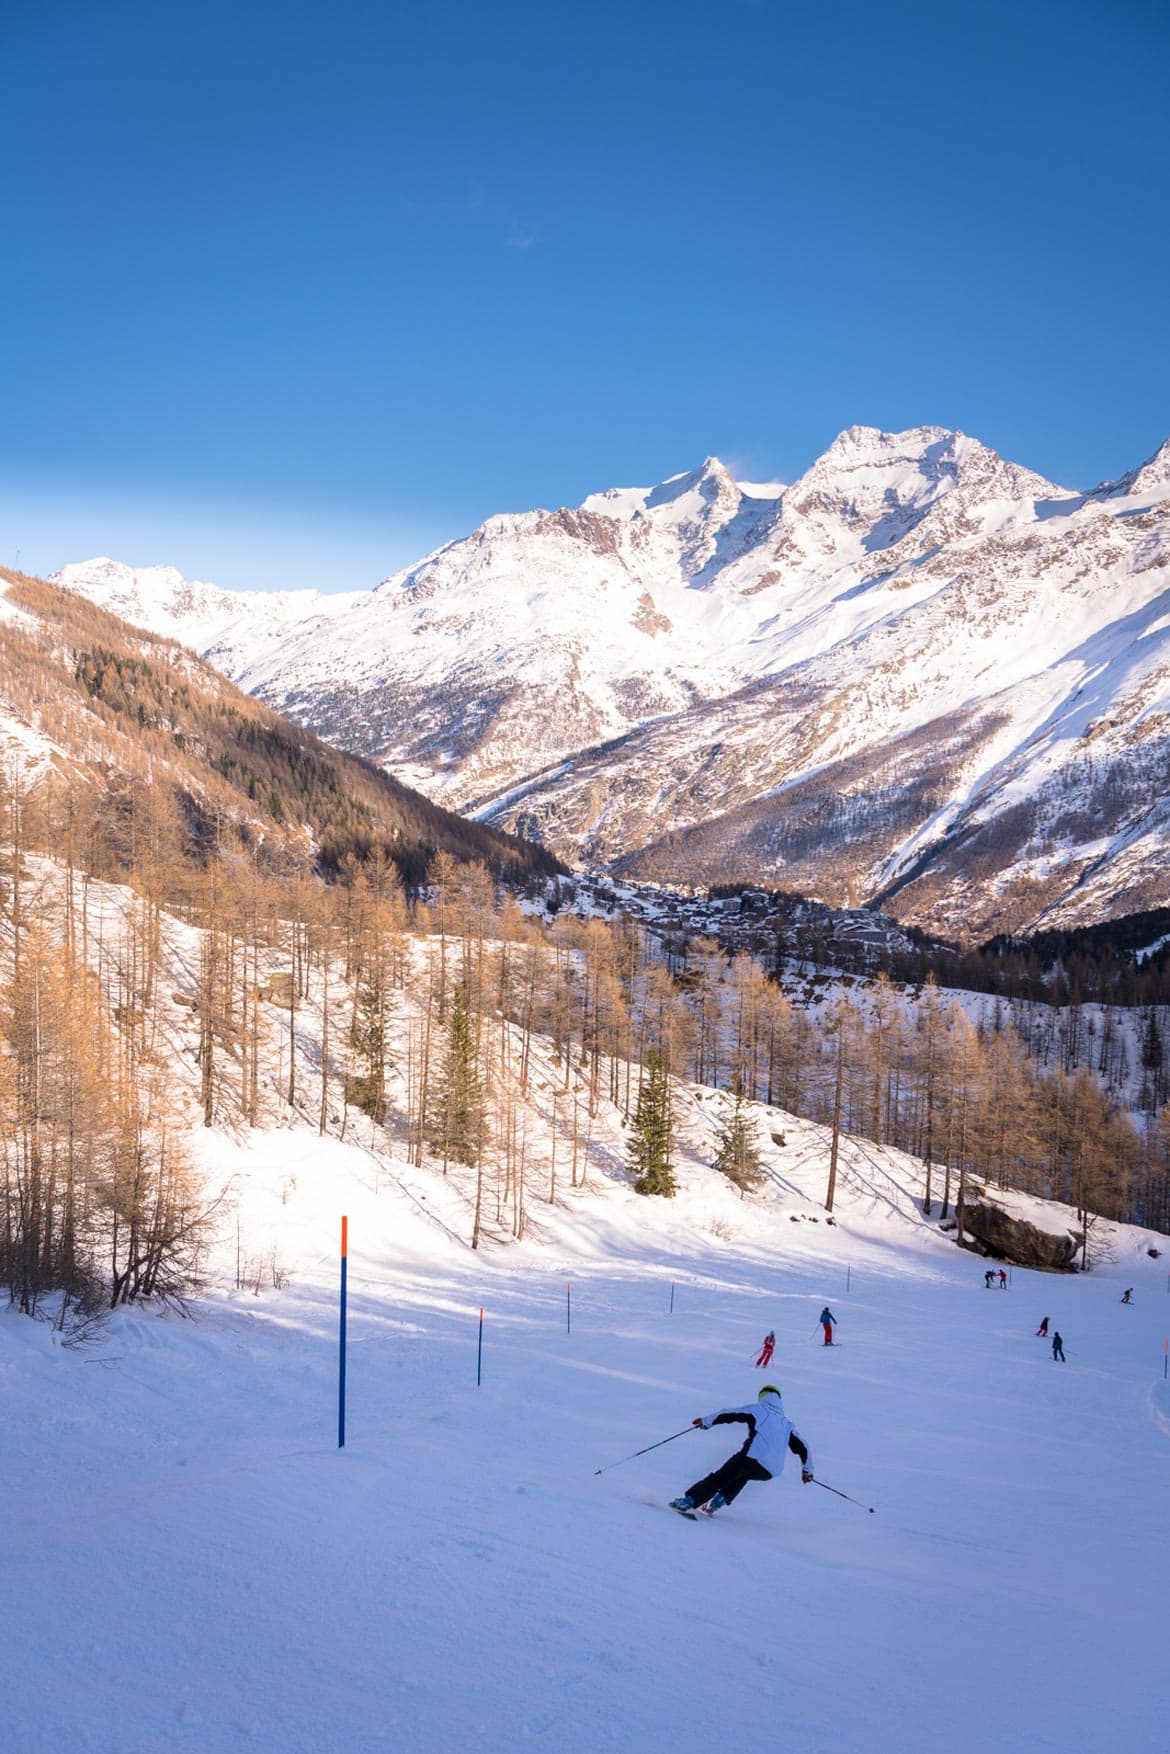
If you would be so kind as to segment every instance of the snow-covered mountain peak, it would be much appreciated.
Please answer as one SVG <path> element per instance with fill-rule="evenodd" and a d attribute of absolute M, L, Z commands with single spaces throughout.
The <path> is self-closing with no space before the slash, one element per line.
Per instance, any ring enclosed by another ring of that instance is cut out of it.
<path fill-rule="evenodd" d="M 309 589 L 282 592 L 234 591 L 208 582 L 188 579 L 177 567 L 161 564 L 138 568 L 103 556 L 68 565 L 52 576 L 51 582 L 77 593 L 131 623 L 173 639 L 219 661 L 223 642 L 249 646 L 254 653 L 306 623 L 343 615 L 354 600 L 354 593 L 329 595 Z M 244 673 L 237 665 L 224 665 L 234 677 Z"/>
<path fill-rule="evenodd" d="M 1102 482 L 1087 495 L 1089 500 L 1120 499 L 1135 499 L 1150 502 L 1165 499 L 1170 492 L 1170 437 L 1150 457 L 1116 480 Z"/>
<path fill-rule="evenodd" d="M 1137 480 L 1145 480 L 1162 485 L 1170 486 L 1170 437 L 1168 437 L 1148 461 L 1140 467 L 1137 473 Z"/>
<path fill-rule="evenodd" d="M 788 566 L 820 565 L 830 551 L 846 561 L 868 553 L 895 550 L 913 531 L 916 552 L 1036 519 L 1038 501 L 1051 510 L 1067 499 L 1072 510 L 1078 499 L 1035 473 L 1004 460 L 993 449 L 959 431 L 926 425 L 895 434 L 861 426 L 844 431 L 785 494 L 774 557 Z"/>
<path fill-rule="evenodd" d="M 219 588 L 186 579 L 176 567 L 164 563 L 137 568 L 106 556 L 97 556 L 83 562 L 68 565 L 54 576 L 55 581 L 72 590 L 81 580 L 91 587 L 100 587 L 110 594 L 109 606 L 113 609 L 115 596 L 145 602 L 167 602 L 175 593 L 188 594 Z"/>
<path fill-rule="evenodd" d="M 871 509 L 930 497 L 956 484 L 960 459 L 969 443 L 960 434 L 933 427 L 922 427 L 895 434 L 857 425 L 842 432 L 789 490 L 786 498 L 796 510 L 809 497 L 835 500 L 855 516 L 864 517 Z"/>
<path fill-rule="evenodd" d="M 680 473 L 661 482 L 646 496 L 645 505 L 648 510 L 674 503 L 692 494 L 697 494 L 710 502 L 725 493 L 738 493 L 738 488 L 729 471 L 718 458 L 707 457 L 697 469 Z"/>
<path fill-rule="evenodd" d="M 54 575 L 53 582 L 83 594 L 126 620 L 162 631 L 166 623 L 178 623 L 213 608 L 221 611 L 234 601 L 234 595 L 213 584 L 186 578 L 175 566 L 160 564 L 137 568 L 104 556 L 66 566 Z"/>

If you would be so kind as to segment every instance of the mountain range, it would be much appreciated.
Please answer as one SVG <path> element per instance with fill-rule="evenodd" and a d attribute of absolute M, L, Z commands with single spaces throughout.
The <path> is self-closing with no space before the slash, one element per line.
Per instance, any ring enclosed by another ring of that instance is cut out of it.
<path fill-rule="evenodd" d="M 837 905 L 880 904 L 906 921 L 954 935 L 1082 923 L 1164 903 L 1170 821 L 1170 443 L 1119 479 L 1082 492 L 1054 484 L 961 433 L 930 426 L 895 434 L 854 426 L 792 484 L 739 482 L 716 458 L 651 488 L 609 489 L 572 508 L 498 516 L 364 593 L 234 592 L 188 580 L 173 569 L 95 560 L 63 568 L 56 581 L 128 620 L 191 645 L 242 688 L 331 742 L 376 762 L 444 806 L 539 841 L 565 860 L 641 878 L 698 884 L 739 879 L 807 893 Z"/>

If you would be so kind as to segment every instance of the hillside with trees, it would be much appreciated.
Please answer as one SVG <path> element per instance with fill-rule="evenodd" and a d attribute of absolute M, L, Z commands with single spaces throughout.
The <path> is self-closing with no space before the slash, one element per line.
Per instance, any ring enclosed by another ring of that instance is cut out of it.
<path fill-rule="evenodd" d="M 442 1188 L 450 1226 L 477 1248 L 525 1238 L 568 1195 L 616 1181 L 650 1198 L 673 1198 L 682 1162 L 702 1165 L 746 1202 L 777 1199 L 789 1116 L 822 1129 L 825 1210 L 831 1214 L 838 1175 L 862 1173 L 872 1151 L 913 1163 L 922 1215 L 963 1235 L 963 1205 L 972 1189 L 1016 1189 L 1075 1209 L 1086 1256 L 1097 1217 L 1170 1229 L 1170 1117 L 1165 1086 L 1165 1018 L 1154 1004 L 1137 1016 L 1145 1077 L 1140 1105 L 1123 1099 L 1136 1018 L 1038 998 L 970 1007 L 970 996 L 909 965 L 902 979 L 828 955 L 802 964 L 800 938 L 724 944 L 697 933 L 666 938 L 619 909 L 608 919 L 563 905 L 572 891 L 540 851 L 449 816 L 242 696 L 189 654 L 35 580 L 10 578 L 0 628 L 6 720 L 0 806 L 0 1274 L 13 1300 L 29 1313 L 60 1292 L 59 1319 L 85 1323 L 104 1307 L 142 1299 L 182 1299 L 198 1286 L 206 1245 L 230 1223 L 237 1196 L 200 1170 L 200 1134 L 311 1125 L 322 1137 L 361 1138 L 378 1170 L 403 1159 Z M 999 948 L 1041 984 L 1055 946 Z M 1092 939 L 1076 946 L 1086 968 L 1126 946 Z"/>
<path fill-rule="evenodd" d="M 86 870 L 114 875 L 153 861 L 155 889 L 163 872 L 202 868 L 211 847 L 227 847 L 269 869 L 291 860 L 329 876 L 348 858 L 389 857 L 409 888 L 424 883 L 430 861 L 438 851 L 482 863 L 504 880 L 521 883 L 562 869 L 552 855 L 527 842 L 465 820 L 433 804 L 361 758 L 343 754 L 244 693 L 179 644 L 131 627 L 117 617 L 50 583 L 0 568 L 5 588 L 0 616 L 0 706 L 46 741 L 53 756 L 31 803 L 25 829 L 27 844 L 76 848 Z"/>

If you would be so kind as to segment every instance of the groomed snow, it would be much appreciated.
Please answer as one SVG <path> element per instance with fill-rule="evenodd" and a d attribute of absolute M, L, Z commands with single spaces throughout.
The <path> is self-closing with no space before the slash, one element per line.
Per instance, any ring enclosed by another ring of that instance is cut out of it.
<path fill-rule="evenodd" d="M 288 1754 L 495 1754 L 529 1745 L 563 1753 L 696 1754 L 735 1746 L 797 1754 L 1013 1754 L 1164 1747 L 1170 1409 L 1161 1351 L 1170 1320 L 1166 1256 L 1150 1259 L 1148 1233 L 1112 1231 L 1112 1259 L 1084 1278 L 1014 1272 L 1008 1292 L 984 1290 L 981 1265 L 920 1220 L 892 1172 L 859 1161 L 844 1179 L 835 1229 L 799 1191 L 822 1173 L 811 1130 L 789 1135 L 794 1173 L 763 1200 L 739 1202 L 712 1176 L 668 1204 L 608 1188 L 533 1207 L 530 1242 L 472 1255 L 460 1197 L 440 1179 L 301 1130 L 203 1140 L 205 1168 L 243 1196 L 221 1239 L 217 1285 L 187 1319 L 120 1311 L 103 1344 L 66 1350 L 45 1323 L 0 1319 L 0 1362 L 7 1419 L 0 1461 L 7 1616 L 0 1696 L 3 1745 L 24 1754 L 227 1754 L 238 1749 Z M 711 1525 L 681 1522 L 663 1504 L 737 1446 L 734 1432 L 686 1430 L 693 1415 L 753 1397 L 762 1376 L 751 1363 L 768 1327 L 777 1333 L 775 1380 L 824 1480 L 877 1509 L 874 1515 L 798 1478 L 752 1486 Z M 348 1447 L 336 1449 L 336 1253 L 340 1214 L 351 1220 Z M 827 1298 L 839 1319 L 839 1350 L 823 1350 L 815 1317 Z M 1064 1367 L 1033 1332 L 1045 1313 L 1067 1342 Z M 684 1428 L 686 1435 L 627 1465 L 595 1471 Z M 483 1387 L 475 1387 L 477 1312 L 486 1309 Z M 236 1250 L 259 1291 L 234 1289 Z"/>

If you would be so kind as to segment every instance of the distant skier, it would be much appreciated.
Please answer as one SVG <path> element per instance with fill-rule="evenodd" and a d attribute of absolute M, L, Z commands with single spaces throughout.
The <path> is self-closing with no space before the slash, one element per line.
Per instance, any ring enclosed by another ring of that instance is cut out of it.
<path fill-rule="evenodd" d="M 1133 1288 L 1127 1288 L 1120 1301 L 1124 1304 L 1128 1304 L 1132 1302 Z"/>
<path fill-rule="evenodd" d="M 998 1276 L 1000 1288 L 1007 1288 L 1008 1281 L 1006 1272 L 1001 1268 L 998 1272 Z"/>
<path fill-rule="evenodd" d="M 985 1271 L 985 1288 L 992 1288 L 995 1276 L 994 1270 L 989 1269 Z"/>
<path fill-rule="evenodd" d="M 807 1447 L 784 1412 L 780 1389 L 769 1383 L 760 1389 L 756 1404 L 722 1410 L 713 1415 L 694 1418 L 693 1425 L 705 1429 L 725 1423 L 745 1423 L 750 1432 L 742 1447 L 717 1469 L 689 1487 L 681 1497 L 671 1501 L 671 1507 L 693 1518 L 697 1509 L 711 1515 L 734 1500 L 749 1480 L 769 1481 L 781 1473 L 789 1450 L 800 1458 L 803 1483 L 814 1480 Z"/>
<path fill-rule="evenodd" d="M 761 1351 L 755 1362 L 757 1367 L 765 1367 L 770 1364 L 773 1354 L 775 1343 L 775 1337 L 774 1332 L 769 1331 L 764 1339 Z"/>
<path fill-rule="evenodd" d="M 819 1319 L 823 1329 L 824 1338 L 823 1345 L 828 1346 L 833 1344 L 832 1328 L 835 1324 L 835 1320 L 829 1308 L 825 1306 L 821 1313 Z"/>
<path fill-rule="evenodd" d="M 1049 1319 L 1046 1315 L 1036 1331 L 1036 1337 L 1048 1337 Z"/>
<path fill-rule="evenodd" d="M 1063 1342 L 1059 1331 L 1054 1333 L 1052 1341 L 1052 1352 L 1054 1361 L 1066 1361 L 1063 1346 Z"/>

